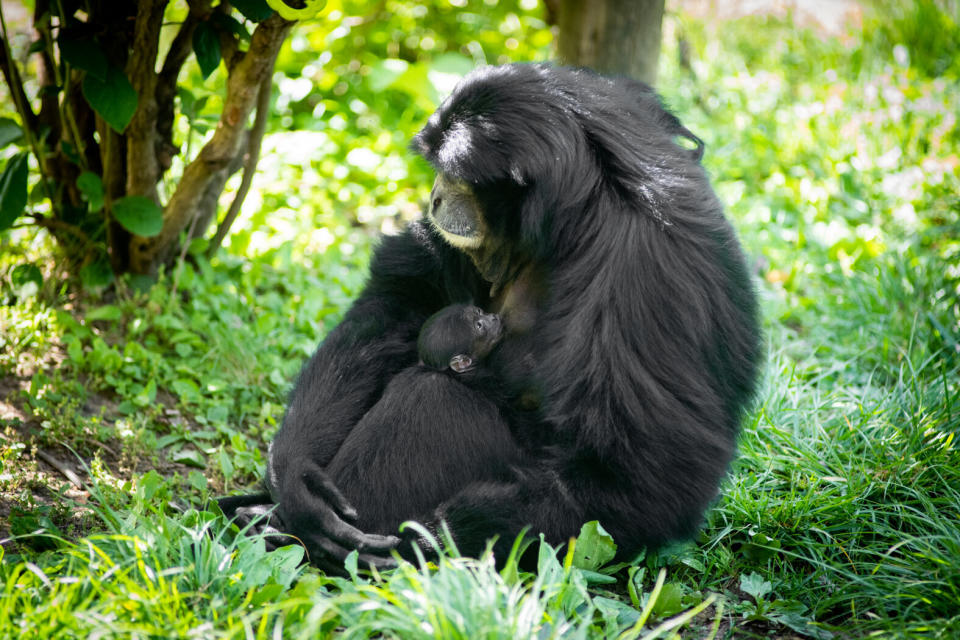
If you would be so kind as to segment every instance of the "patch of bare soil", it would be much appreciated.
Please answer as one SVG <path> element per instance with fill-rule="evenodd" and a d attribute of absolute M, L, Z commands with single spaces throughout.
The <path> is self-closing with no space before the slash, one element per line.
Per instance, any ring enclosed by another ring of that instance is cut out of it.
<path fill-rule="evenodd" d="M 87 487 L 89 466 L 95 459 L 113 476 L 122 481 L 154 469 L 163 476 L 186 475 L 191 468 L 160 456 L 151 458 L 129 454 L 119 439 L 72 442 L 73 447 L 50 441 L 39 419 L 31 413 L 25 393 L 29 388 L 30 375 L 9 375 L 0 379 L 0 451 L 8 451 L 7 458 L 0 468 L 0 543 L 6 553 L 16 553 L 19 545 L 11 536 L 21 532 L 14 519 L 22 519 L 29 526 L 36 514 L 43 514 L 67 537 L 73 539 L 87 534 L 95 524 L 89 509 L 84 508 L 90 497 Z M 88 391 L 83 405 L 79 410 L 81 416 L 96 417 L 109 421 L 120 418 L 115 401 L 104 394 Z M 178 415 L 174 409 L 171 415 Z"/>

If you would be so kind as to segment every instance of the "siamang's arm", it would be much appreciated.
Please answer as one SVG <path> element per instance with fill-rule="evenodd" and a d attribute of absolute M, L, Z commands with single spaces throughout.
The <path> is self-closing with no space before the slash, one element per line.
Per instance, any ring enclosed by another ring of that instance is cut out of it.
<path fill-rule="evenodd" d="M 276 507 L 262 528 L 273 527 L 297 537 L 305 544 L 314 562 L 325 556 L 340 560 L 352 549 L 382 553 L 396 544 L 396 537 L 365 534 L 348 523 L 356 512 L 323 471 L 359 419 L 378 400 L 387 383 L 397 372 L 416 361 L 416 337 L 424 319 L 462 293 L 448 289 L 462 277 L 463 261 L 447 247 L 443 246 L 423 224 L 415 223 L 401 236 L 385 238 L 373 257 L 368 285 L 343 319 L 304 366 L 290 396 L 285 419 L 270 448 L 266 483 Z M 234 514 L 242 526 L 265 511 L 248 507 Z M 387 564 L 365 554 L 360 560 L 380 566 Z"/>
<path fill-rule="evenodd" d="M 495 551 L 498 559 L 505 559 L 515 538 L 527 526 L 532 533 L 543 532 L 548 543 L 556 545 L 577 534 L 583 522 L 597 519 L 620 545 L 620 556 L 627 559 L 644 546 L 655 545 L 695 532 L 705 508 L 717 495 L 716 483 L 711 481 L 724 471 L 733 450 L 726 437 L 700 433 L 695 435 L 679 424 L 672 433 L 650 436 L 643 442 L 633 438 L 623 440 L 602 452 L 583 440 L 555 445 L 542 452 L 540 459 L 515 470 L 515 477 L 509 482 L 478 482 L 467 487 L 439 507 L 427 528 L 437 530 L 441 521 L 447 523 L 459 551 L 467 555 L 481 554 L 490 537 L 496 535 Z M 699 439 L 693 447 L 688 444 L 695 437 Z M 659 440 L 676 440 L 669 444 Z"/>

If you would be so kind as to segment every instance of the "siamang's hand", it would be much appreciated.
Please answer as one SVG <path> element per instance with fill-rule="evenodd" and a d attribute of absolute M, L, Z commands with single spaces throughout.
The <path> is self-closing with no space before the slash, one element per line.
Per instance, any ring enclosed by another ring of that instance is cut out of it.
<path fill-rule="evenodd" d="M 398 537 L 365 533 L 348 522 L 355 522 L 358 513 L 319 465 L 310 465 L 309 471 L 301 475 L 303 482 L 293 493 L 285 492 L 280 501 L 279 515 L 288 526 L 284 529 L 301 541 L 307 550 L 311 563 L 324 569 L 334 569 L 342 573 L 344 560 L 353 549 L 359 551 L 359 567 L 373 566 L 378 569 L 388 569 L 396 567 L 396 562 L 389 552 L 401 542 Z"/>

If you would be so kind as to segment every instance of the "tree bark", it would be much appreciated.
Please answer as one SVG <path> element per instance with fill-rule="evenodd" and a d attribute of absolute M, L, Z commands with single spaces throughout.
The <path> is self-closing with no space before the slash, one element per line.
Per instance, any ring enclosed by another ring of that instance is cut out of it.
<path fill-rule="evenodd" d="M 134 40 L 137 44 L 137 52 L 128 61 L 126 74 L 138 95 L 137 109 L 126 131 L 127 154 L 126 179 L 126 194 L 146 196 L 158 203 L 156 185 L 161 174 L 157 158 L 158 136 L 156 128 L 158 110 L 155 95 L 157 80 L 155 68 L 159 44 L 159 36 L 167 0 L 139 0 L 134 28 Z"/>
<path fill-rule="evenodd" d="M 552 21 L 559 27 L 558 56 L 564 64 L 589 67 L 608 74 L 625 75 L 652 85 L 655 84 L 659 57 L 664 0 L 553 0 L 547 3 Z"/>
<path fill-rule="evenodd" d="M 186 168 L 177 188 L 164 209 L 164 223 L 160 234 L 152 238 L 134 237 L 130 244 L 130 269 L 137 273 L 150 274 L 175 253 L 179 235 L 200 212 L 201 197 L 212 181 L 222 177 L 222 172 L 236 156 L 244 139 L 247 119 L 254 106 L 262 80 L 272 73 L 276 56 L 293 23 L 275 14 L 258 25 L 252 37 L 249 49 L 230 71 L 227 84 L 227 94 L 220 120 L 215 133 L 196 157 Z"/>

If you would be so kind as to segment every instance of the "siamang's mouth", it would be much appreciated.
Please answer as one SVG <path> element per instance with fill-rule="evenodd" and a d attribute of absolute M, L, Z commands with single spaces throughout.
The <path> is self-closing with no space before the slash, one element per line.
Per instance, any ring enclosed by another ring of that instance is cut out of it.
<path fill-rule="evenodd" d="M 431 194 L 431 198 L 427 216 L 432 225 L 452 247 L 461 249 L 476 249 L 483 245 L 484 229 L 481 210 L 471 187 L 465 182 L 447 177 L 442 173 L 437 175 Z"/>
<path fill-rule="evenodd" d="M 443 215 L 439 217 L 434 214 L 432 206 L 428 213 L 427 218 L 431 224 L 444 238 L 448 243 L 457 248 L 464 249 L 475 249 L 480 247 L 482 243 L 482 234 L 475 224 L 468 220 Z"/>
<path fill-rule="evenodd" d="M 436 215 L 435 211 L 431 206 L 429 217 L 435 226 L 443 232 L 465 238 L 471 238 L 479 236 L 479 231 L 473 221 L 462 218 L 458 218 L 447 215 Z"/>

